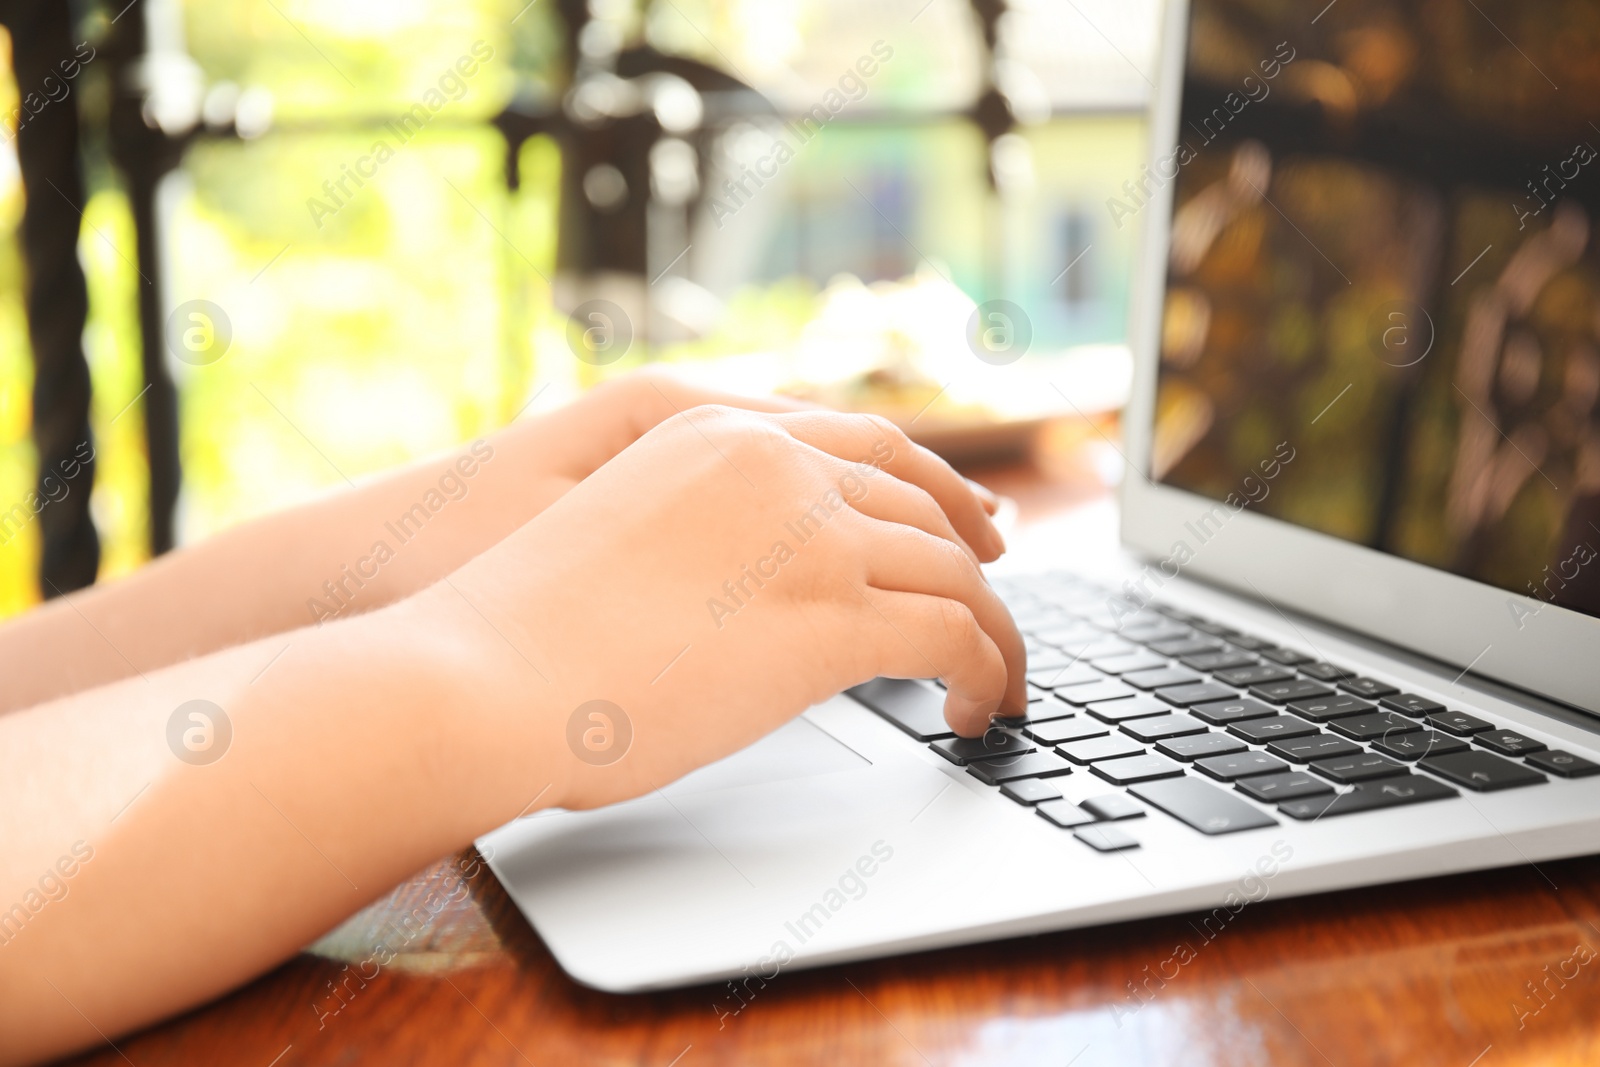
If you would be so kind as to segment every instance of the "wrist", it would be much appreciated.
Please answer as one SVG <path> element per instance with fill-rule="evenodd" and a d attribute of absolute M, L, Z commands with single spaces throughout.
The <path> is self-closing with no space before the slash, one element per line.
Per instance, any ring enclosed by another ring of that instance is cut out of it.
<path fill-rule="evenodd" d="M 458 576 L 448 577 L 382 610 L 385 638 L 399 642 L 418 663 L 424 741 L 431 749 L 426 758 L 448 760 L 447 779 L 460 784 L 454 802 L 464 836 L 475 837 L 518 816 L 558 804 L 567 791 L 561 724 L 553 706 L 553 688 L 539 674 L 550 675 L 549 667 L 535 664 L 518 648 L 512 626 Z"/>

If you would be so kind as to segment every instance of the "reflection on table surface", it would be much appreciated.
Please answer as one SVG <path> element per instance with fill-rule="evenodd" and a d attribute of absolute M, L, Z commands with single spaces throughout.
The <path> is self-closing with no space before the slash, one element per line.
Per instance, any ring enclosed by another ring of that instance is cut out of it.
<path fill-rule="evenodd" d="M 1591 1024 L 1600 1005 L 1599 861 L 1592 858 L 1312 897 L 1249 903 L 1209 940 L 1198 916 L 1178 916 L 809 971 L 784 972 L 748 993 L 736 1013 L 727 988 L 705 986 L 650 995 L 615 996 L 585 989 L 567 979 L 486 870 L 467 853 L 431 867 L 347 924 L 327 948 L 341 959 L 304 955 L 219 1003 L 118 1045 L 138 1067 L 180 1063 L 325 1064 L 749 1065 L 754 1064 L 1188 1065 L 1591 1064 L 1600 1056 L 1600 1035 Z M 109 1048 L 76 1062 L 111 1065 L 125 1062 Z M 406 915 L 427 916 L 412 937 L 395 936 Z M 374 945 L 404 945 L 387 965 L 376 964 Z"/>

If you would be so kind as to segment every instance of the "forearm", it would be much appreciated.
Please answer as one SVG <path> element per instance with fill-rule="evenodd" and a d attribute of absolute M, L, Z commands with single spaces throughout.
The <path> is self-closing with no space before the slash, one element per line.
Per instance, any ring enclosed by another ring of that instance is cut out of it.
<path fill-rule="evenodd" d="M 548 435 L 519 426 L 347 491 L 250 522 L 162 558 L 123 580 L 55 600 L 0 630 L 1 713 L 270 635 L 384 606 L 424 588 L 508 534 L 570 488 L 575 479 L 548 466 Z"/>
<path fill-rule="evenodd" d="M 616 380 L 553 412 L 515 423 L 481 441 L 315 502 L 251 522 L 163 558 L 119 582 L 59 599 L 0 629 L 0 714 L 316 621 L 372 610 L 427 587 L 527 522 L 654 425 L 686 407 L 736 398 L 716 396 L 657 376 L 642 374 Z M 759 411 L 788 409 L 784 402 L 737 400 Z"/>
<path fill-rule="evenodd" d="M 257 642 L 0 718 L 0 887 L 0 1023 L 6 1059 L 22 1061 L 97 1040 L 85 1017 L 111 1035 L 211 997 L 284 959 L 411 872 L 531 806 L 563 795 L 560 730 L 538 706 L 539 680 L 518 658 L 486 652 L 483 621 L 446 585 L 391 608 L 293 634 L 293 649 L 257 679 L 279 642 Z M 222 707 L 233 736 L 221 759 L 197 766 L 177 756 L 169 740 L 169 720 L 178 706 L 198 697 Z"/>

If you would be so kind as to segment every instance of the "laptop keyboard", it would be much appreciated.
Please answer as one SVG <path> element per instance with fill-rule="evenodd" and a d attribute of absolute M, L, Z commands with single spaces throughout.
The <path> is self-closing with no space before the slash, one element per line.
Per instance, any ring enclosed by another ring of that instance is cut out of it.
<path fill-rule="evenodd" d="M 1537 786 L 1555 776 L 1571 778 L 1600 774 L 1600 765 L 1357 671 L 1158 603 L 1141 606 L 1072 575 L 1056 573 L 993 581 L 1024 635 L 1028 657 L 1027 716 L 1000 721 L 982 738 L 958 738 L 945 722 L 940 684 L 880 678 L 851 690 L 851 695 L 934 752 L 1099 852 L 1139 847 L 1130 824 L 1153 806 L 1203 834 L 1216 835 L 1276 825 L 1280 818 L 1309 821 L 1455 797 L 1463 789 L 1480 792 Z M 1074 804 L 1052 781 L 1085 772 L 1104 782 L 1107 792 Z"/>

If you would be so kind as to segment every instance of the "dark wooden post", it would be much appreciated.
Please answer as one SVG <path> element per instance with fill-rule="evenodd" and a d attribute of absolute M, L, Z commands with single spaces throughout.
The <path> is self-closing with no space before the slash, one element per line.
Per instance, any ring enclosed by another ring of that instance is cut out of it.
<path fill-rule="evenodd" d="M 0 7 L 0 14 L 12 34 L 16 78 L 24 102 L 15 134 L 26 203 L 22 226 L 22 248 L 28 275 L 27 310 L 34 368 L 32 429 L 39 456 L 38 493 L 43 506 L 38 515 L 43 549 L 40 567 L 41 591 L 47 598 L 93 584 L 100 560 L 99 540 L 88 509 L 95 468 L 89 418 L 91 382 L 81 341 L 88 310 L 86 284 L 76 253 L 85 196 L 79 160 L 79 122 L 74 96 L 50 100 L 51 85 L 67 84 L 60 63 L 75 60 L 71 10 L 62 0 L 11 0 Z M 28 99 L 44 102 L 35 115 L 27 112 Z"/>

